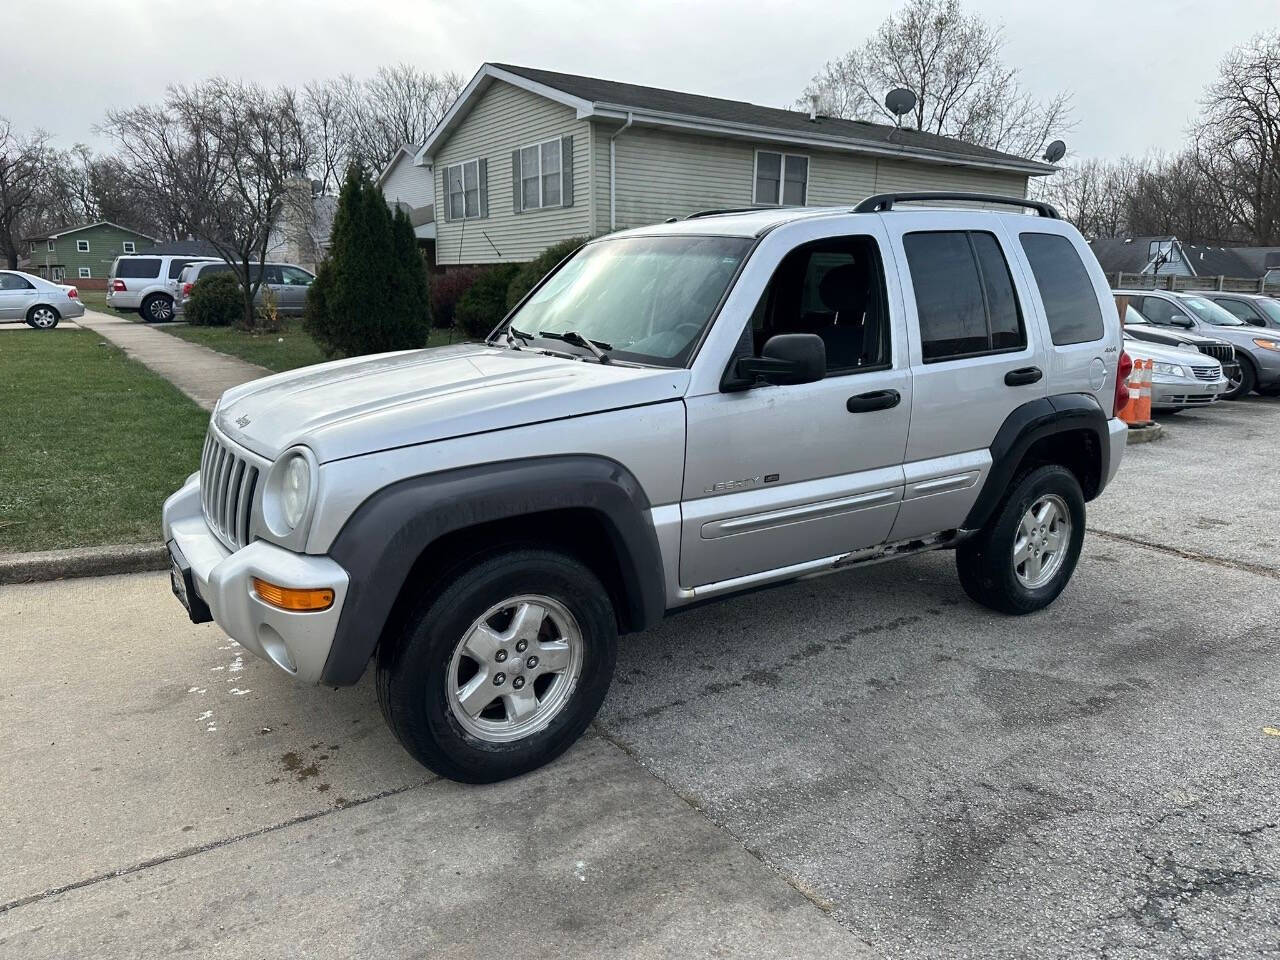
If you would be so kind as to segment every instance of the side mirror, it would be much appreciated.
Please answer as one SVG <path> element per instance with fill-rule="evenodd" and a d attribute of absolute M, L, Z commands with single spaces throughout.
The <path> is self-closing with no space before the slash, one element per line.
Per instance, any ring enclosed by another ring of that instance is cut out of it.
<path fill-rule="evenodd" d="M 1176 314 L 1170 317 L 1170 324 L 1183 328 L 1189 329 L 1194 327 L 1194 324 L 1192 320 L 1184 316 Z"/>
<path fill-rule="evenodd" d="M 788 385 L 814 382 L 824 379 L 826 371 L 825 343 L 816 334 L 780 334 L 772 337 L 764 344 L 761 357 L 741 357 L 733 365 L 729 373 L 722 382 L 722 389 L 728 391 L 748 389 L 761 383 Z"/>

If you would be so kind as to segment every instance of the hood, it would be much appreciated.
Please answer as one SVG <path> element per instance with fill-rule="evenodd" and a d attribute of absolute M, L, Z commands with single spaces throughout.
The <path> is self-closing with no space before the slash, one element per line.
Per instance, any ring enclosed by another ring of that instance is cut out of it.
<path fill-rule="evenodd" d="M 1199 351 L 1192 345 L 1178 346 L 1166 345 L 1126 338 L 1124 342 L 1124 348 L 1133 359 L 1152 360 L 1162 362 L 1185 364 L 1195 363 L 1201 365 L 1219 362 L 1213 358 Z"/>
<path fill-rule="evenodd" d="M 216 412 L 216 425 L 229 437 L 254 452 L 273 460 L 288 447 L 301 443 L 309 446 L 321 463 L 380 450 L 681 398 L 687 387 L 690 373 L 683 369 L 633 367 L 553 357 L 531 351 L 472 344 L 360 357 L 307 367 L 244 384 L 224 393 Z"/>
<path fill-rule="evenodd" d="M 1201 345 L 1212 344 L 1220 344 L 1224 341 L 1204 336 L 1180 329 L 1148 324 L 1125 324 L 1123 328 L 1124 337 L 1131 339 L 1178 347 L 1185 347 L 1195 350 Z"/>
<path fill-rule="evenodd" d="M 1239 346 L 1254 348 L 1253 339 L 1258 338 L 1268 338 L 1268 331 L 1264 328 L 1257 327 L 1249 324 L 1235 327 L 1213 327 L 1212 336 L 1226 342 Z"/>

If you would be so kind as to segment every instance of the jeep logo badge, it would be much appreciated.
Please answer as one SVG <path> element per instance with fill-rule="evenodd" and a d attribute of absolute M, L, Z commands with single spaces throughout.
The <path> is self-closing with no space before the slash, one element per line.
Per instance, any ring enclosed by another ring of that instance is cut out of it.
<path fill-rule="evenodd" d="M 247 415 L 242 415 L 235 420 L 236 424 L 241 428 L 246 428 L 250 424 L 251 420 Z"/>

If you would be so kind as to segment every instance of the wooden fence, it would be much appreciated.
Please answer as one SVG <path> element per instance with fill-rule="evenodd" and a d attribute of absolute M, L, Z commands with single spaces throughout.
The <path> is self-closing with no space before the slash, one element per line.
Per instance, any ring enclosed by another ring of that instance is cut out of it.
<path fill-rule="evenodd" d="M 1113 289 L 1135 289 L 1181 291 L 1204 291 L 1211 290 L 1240 293 L 1260 293 L 1275 296 L 1280 294 L 1280 278 L 1266 279 L 1237 278 L 1220 276 L 1200 277 L 1143 274 L 1119 272 L 1107 275 Z"/>

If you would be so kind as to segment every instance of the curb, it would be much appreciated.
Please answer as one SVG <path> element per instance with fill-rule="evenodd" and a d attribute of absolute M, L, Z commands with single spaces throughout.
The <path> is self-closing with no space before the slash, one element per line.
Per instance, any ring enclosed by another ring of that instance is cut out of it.
<path fill-rule="evenodd" d="M 1128 426 L 1126 444 L 1136 444 L 1150 442 L 1158 439 L 1164 434 L 1163 426 L 1155 421 L 1148 421 L 1142 424 Z"/>
<path fill-rule="evenodd" d="M 168 555 L 165 546 L 160 543 L 113 545 L 36 552 L 0 554 L 0 584 L 15 584 L 162 570 L 168 568 Z"/>

